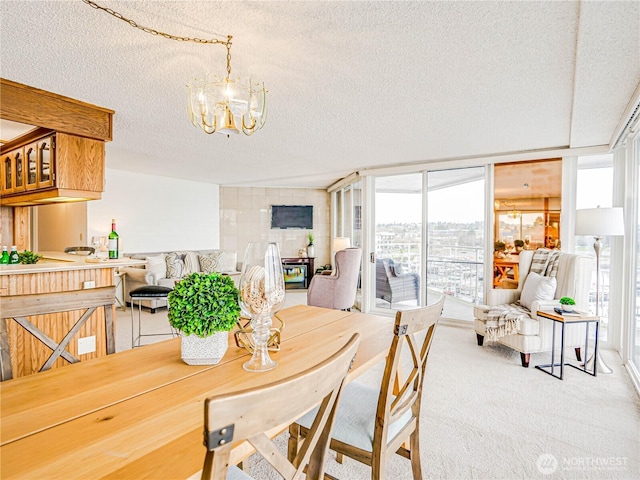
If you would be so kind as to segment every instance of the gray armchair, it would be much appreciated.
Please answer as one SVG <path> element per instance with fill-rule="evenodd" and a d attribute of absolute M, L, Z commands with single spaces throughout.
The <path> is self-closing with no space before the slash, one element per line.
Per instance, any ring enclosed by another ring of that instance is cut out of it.
<path fill-rule="evenodd" d="M 335 273 L 331 275 L 315 275 L 312 279 L 307 292 L 307 304 L 309 305 L 341 310 L 349 310 L 354 305 L 357 290 L 361 261 L 361 249 L 357 248 L 350 248 L 336 252 L 335 259 Z"/>
<path fill-rule="evenodd" d="M 397 271 L 393 260 L 389 258 L 376 259 L 376 298 L 380 298 L 388 302 L 392 305 L 397 302 L 412 300 L 416 300 L 416 304 L 419 304 L 420 287 L 419 284 L 419 275 L 415 273 L 400 273 Z"/>

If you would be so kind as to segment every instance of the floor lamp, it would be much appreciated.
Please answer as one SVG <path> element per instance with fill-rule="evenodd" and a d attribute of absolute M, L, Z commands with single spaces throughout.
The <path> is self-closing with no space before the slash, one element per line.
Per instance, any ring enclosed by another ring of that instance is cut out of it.
<path fill-rule="evenodd" d="M 599 316 L 600 296 L 600 255 L 602 247 L 601 238 L 604 236 L 619 236 L 624 235 L 623 209 L 621 207 L 605 208 L 596 208 L 576 210 L 575 235 L 592 236 L 595 238 L 594 248 L 596 255 L 596 310 L 595 315 Z M 597 360 L 597 371 L 600 373 L 612 373 L 612 370 L 603 362 L 598 352 L 598 358 L 592 357 L 587 363 L 587 368 L 593 368 L 593 362 Z"/>

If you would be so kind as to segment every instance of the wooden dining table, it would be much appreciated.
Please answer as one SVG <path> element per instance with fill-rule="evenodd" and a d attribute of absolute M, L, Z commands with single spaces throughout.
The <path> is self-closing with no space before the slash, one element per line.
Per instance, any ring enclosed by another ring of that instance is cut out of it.
<path fill-rule="evenodd" d="M 519 281 L 519 260 L 517 256 L 513 258 L 494 258 L 494 266 L 495 270 L 494 275 L 494 287 L 500 286 L 503 280 L 509 277 L 510 273 L 513 279 L 517 284 Z"/>
<path fill-rule="evenodd" d="M 329 356 L 346 343 L 353 333 L 360 333 L 361 339 L 356 358 L 347 380 L 355 378 L 386 357 L 393 334 L 394 318 L 299 305 L 277 313 L 285 322 L 280 351 L 270 353 L 279 365 L 270 372 L 252 373 L 244 370 L 241 365 L 250 357 L 247 351 L 236 346 L 231 333 L 228 351 L 218 365 L 188 366 L 180 358 L 180 339 L 172 339 L 57 369 L 9 380 L 0 384 L 0 475 L 1 479 L 166 479 L 187 478 L 202 469 L 205 453 L 202 443 L 205 399 L 209 396 L 252 388 L 285 378 L 313 366 Z M 236 464 L 254 452 L 247 442 L 234 444 L 231 462 Z M 264 398 L 263 402 L 278 402 L 287 409 L 286 398 Z M 274 436 L 284 429 L 285 424 L 268 433 Z"/>

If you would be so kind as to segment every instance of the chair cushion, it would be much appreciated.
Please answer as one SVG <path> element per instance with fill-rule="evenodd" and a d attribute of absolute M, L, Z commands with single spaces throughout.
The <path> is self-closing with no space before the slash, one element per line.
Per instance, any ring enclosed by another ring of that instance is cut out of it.
<path fill-rule="evenodd" d="M 343 391 L 332 433 L 332 438 L 366 451 L 371 452 L 373 443 L 375 422 L 378 399 L 380 393 L 380 389 L 355 381 L 348 384 Z M 405 414 L 390 426 L 388 430 L 388 440 L 393 439 L 411 419 L 411 410 L 408 410 Z M 317 412 L 316 408 L 301 418 L 296 422 L 307 428 L 310 428 Z"/>
<path fill-rule="evenodd" d="M 524 336 L 537 335 L 539 334 L 539 320 L 532 318 L 521 318 L 517 325 L 517 333 Z"/>
<path fill-rule="evenodd" d="M 130 291 L 130 296 L 138 298 L 142 297 L 146 298 L 150 298 L 167 297 L 168 293 L 172 291 L 172 289 L 167 287 L 155 285 L 145 285 L 137 288 Z"/>
<path fill-rule="evenodd" d="M 556 290 L 557 282 L 555 277 L 548 277 L 542 276 L 534 272 L 530 272 L 527 276 L 520 297 L 520 304 L 530 310 L 533 302 L 538 301 L 539 302 L 553 300 Z"/>

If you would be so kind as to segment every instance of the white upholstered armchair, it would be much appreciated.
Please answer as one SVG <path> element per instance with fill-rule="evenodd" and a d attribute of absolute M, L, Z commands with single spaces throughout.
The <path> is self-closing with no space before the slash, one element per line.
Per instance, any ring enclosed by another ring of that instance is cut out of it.
<path fill-rule="evenodd" d="M 488 335 L 487 324 L 492 307 L 514 303 L 522 299 L 523 289 L 527 290 L 527 303 L 530 307 L 527 315 L 516 323 L 516 332 L 498 337 L 496 341 L 521 353 L 522 367 L 528 367 L 531 353 L 551 350 L 553 321 L 536 317 L 537 310 L 550 310 L 559 305 L 559 298 L 566 296 L 573 298 L 576 302 L 575 309 L 588 312 L 589 291 L 593 269 L 592 258 L 587 256 L 559 252 L 555 277 L 556 287 L 550 298 L 531 289 L 535 277 L 531 274 L 531 281 L 528 287 L 525 287 L 531 268 L 534 251 L 521 251 L 519 261 L 519 283 L 517 289 L 490 289 L 487 293 L 487 305 L 474 306 L 474 326 L 477 336 L 478 345 L 482 346 L 485 338 L 491 339 L 492 335 Z M 573 325 L 565 332 L 565 345 L 574 348 L 580 361 L 580 348 L 584 343 L 584 325 Z M 560 329 L 556 329 L 556 345 L 560 345 L 559 337 Z"/>

